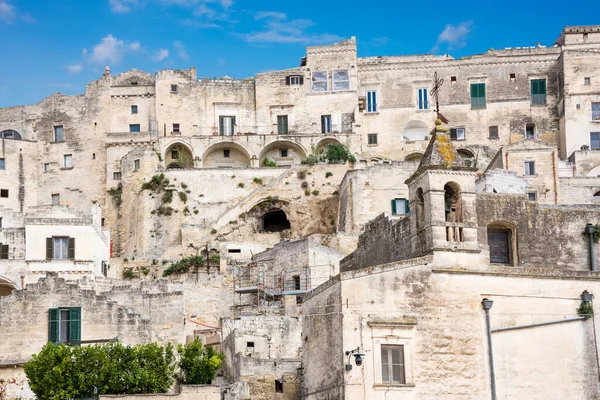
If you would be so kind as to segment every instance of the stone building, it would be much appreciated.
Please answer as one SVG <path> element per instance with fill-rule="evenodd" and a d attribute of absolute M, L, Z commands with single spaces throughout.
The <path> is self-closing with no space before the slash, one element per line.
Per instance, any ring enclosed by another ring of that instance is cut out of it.
<path fill-rule="evenodd" d="M 151 341 L 182 343 L 196 336 L 229 354 L 224 376 L 259 397 L 359 398 L 364 391 L 378 398 L 401 396 L 408 398 L 487 396 L 484 337 L 479 303 L 483 297 L 511 299 L 494 327 L 542 322 L 547 307 L 570 319 L 581 291 L 597 278 L 591 269 L 588 244 L 581 235 L 587 223 L 597 223 L 600 194 L 600 78 L 598 71 L 600 26 L 565 27 L 555 45 L 495 50 L 459 59 L 431 55 L 359 57 L 355 38 L 329 45 L 308 47 L 298 66 L 245 79 L 199 77 L 196 69 L 160 71 L 154 75 L 134 69 L 113 75 L 109 68 L 80 95 L 53 94 L 36 104 L 0 109 L 0 336 L 10 336 L 11 350 L 0 351 L 0 373 L 23 362 L 49 339 L 48 323 L 57 310 L 80 309 L 82 339 L 117 335 L 130 344 Z M 535 378 L 539 383 L 561 371 L 559 396 L 584 398 L 598 389 L 587 381 L 589 322 L 577 321 L 548 328 L 548 336 L 565 345 Z M 510 341 L 506 341 L 497 386 L 505 396 L 541 396 L 546 388 L 513 382 L 514 374 L 532 366 L 510 358 Z M 386 339 L 390 346 L 406 346 L 404 383 L 395 386 L 382 383 L 380 341 Z M 165 267 L 188 256 L 205 256 L 205 267 L 162 281 Z M 435 72 L 444 82 L 439 92 L 440 111 L 449 121 L 446 132 L 431 131 L 435 101 L 430 92 Z M 263 265 L 273 278 L 270 286 L 253 279 L 253 285 L 239 285 L 240 270 L 251 265 Z M 366 352 L 364 367 L 344 371 L 348 359 L 344 352 L 359 347 Z M 349 161 L 329 164 L 323 158 L 330 145 L 344 145 Z M 555 343 L 524 336 L 521 350 L 550 351 Z M 17 314 L 32 320 L 24 329 L 35 333 L 29 342 L 18 336 Z M 572 360 L 569 349 L 584 361 L 560 370 L 556 360 Z M 532 305 L 513 296 L 540 293 Z M 448 377 L 437 371 L 457 371 L 460 385 Z M 513 311 L 529 307 L 532 314 L 509 317 Z M 454 324 L 454 313 L 465 316 L 465 324 Z M 448 336 L 434 332 L 437 320 Z M 248 355 L 249 341 L 258 348 L 253 356 Z M 574 348 L 566 346 L 567 337 L 576 338 Z M 542 295 L 554 291 L 565 299 Z M 425 363 L 424 354 L 437 354 Z"/>

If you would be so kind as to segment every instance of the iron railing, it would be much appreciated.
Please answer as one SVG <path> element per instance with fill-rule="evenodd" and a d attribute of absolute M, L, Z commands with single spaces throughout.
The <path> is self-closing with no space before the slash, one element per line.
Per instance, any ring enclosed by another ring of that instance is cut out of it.
<path fill-rule="evenodd" d="M 471 98 L 471 109 L 485 109 L 486 107 L 486 98 L 484 97 L 473 97 L 475 98 Z"/>

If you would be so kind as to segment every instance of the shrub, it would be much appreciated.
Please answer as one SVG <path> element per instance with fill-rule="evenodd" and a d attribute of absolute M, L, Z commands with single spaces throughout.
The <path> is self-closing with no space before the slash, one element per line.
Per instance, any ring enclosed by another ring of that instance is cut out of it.
<path fill-rule="evenodd" d="M 142 273 L 146 276 L 149 274 L 150 270 L 148 267 L 144 266 L 143 265 L 140 269 Z"/>
<path fill-rule="evenodd" d="M 304 180 L 306 177 L 306 171 L 304 170 L 299 170 L 297 173 L 297 178 L 301 180 Z"/>
<path fill-rule="evenodd" d="M 162 203 L 164 204 L 168 204 L 172 203 L 173 197 L 173 191 L 171 190 L 166 190 L 162 198 Z"/>
<path fill-rule="evenodd" d="M 178 345 L 177 351 L 180 355 L 180 382 L 183 384 L 210 384 L 216 376 L 216 372 L 220 367 L 224 359 L 224 355 L 215 351 L 211 346 L 204 346 L 200 340 L 196 338 L 195 340 L 188 344 L 184 345 Z"/>
<path fill-rule="evenodd" d="M 177 275 L 186 273 L 192 268 L 197 269 L 203 266 L 205 261 L 203 256 L 196 256 L 194 257 L 190 257 L 184 258 L 177 262 L 173 263 L 167 268 L 163 272 L 163 277 L 169 276 L 175 274 Z"/>
<path fill-rule="evenodd" d="M 217 230 L 213 228 L 211 231 L 211 234 L 216 234 L 217 232 Z"/>
<path fill-rule="evenodd" d="M 188 207 L 186 206 L 183 210 L 183 214 L 186 216 L 190 214 L 190 211 Z"/>
<path fill-rule="evenodd" d="M 220 255 L 218 254 L 213 254 L 209 256 L 209 263 L 214 265 L 215 264 L 220 264 Z"/>
<path fill-rule="evenodd" d="M 319 190 L 313 190 L 312 193 L 312 195 L 316 196 L 319 195 L 320 191 L 319 193 Z"/>
<path fill-rule="evenodd" d="M 327 171 L 325 175 L 325 178 L 328 178 L 334 175 L 332 174 L 334 173 Z"/>
<path fill-rule="evenodd" d="M 153 176 L 150 181 L 142 184 L 142 190 L 150 190 L 156 192 L 163 190 L 170 184 L 169 179 L 164 176 L 165 175 L 161 173 L 161 174 Z"/>
<path fill-rule="evenodd" d="M 174 383 L 176 366 L 172 344 L 163 347 L 156 344 L 148 344 L 129 346 L 119 343 L 113 343 L 71 347 L 65 344 L 58 345 L 49 342 L 23 366 L 31 389 L 39 399 L 50 400 L 60 400 L 78 398 L 97 398 L 97 395 L 114 394 L 167 393 Z"/>
<path fill-rule="evenodd" d="M 348 161 L 352 162 L 356 161 L 355 157 L 351 154 L 349 152 L 345 146 L 341 144 L 330 144 L 325 155 L 326 158 L 329 163 L 340 163 Z"/>
<path fill-rule="evenodd" d="M 310 186 L 309 185 L 307 181 L 303 181 L 301 185 L 301 188 L 306 189 Z"/>
<path fill-rule="evenodd" d="M 120 207 L 122 204 L 122 192 L 123 188 L 122 183 L 119 183 L 117 187 L 115 189 L 114 187 L 109 190 L 108 189 L 108 194 L 111 196 L 116 207 Z"/>
<path fill-rule="evenodd" d="M 266 157 L 265 157 L 262 162 L 262 166 L 265 167 L 277 167 L 277 165 L 275 161 L 270 159 Z"/>
<path fill-rule="evenodd" d="M 302 160 L 301 159 L 301 164 L 310 165 L 312 165 L 311 166 L 316 164 L 320 161 L 319 160 L 318 156 L 314 155 L 309 155 L 309 156 Z"/>
<path fill-rule="evenodd" d="M 310 196 L 311 193 L 309 189 L 306 189 L 304 192 L 304 193 L 306 196 Z"/>
<path fill-rule="evenodd" d="M 337 196 L 339 195 L 339 191 L 337 190 L 335 190 L 332 194 L 332 195 Z"/>
<path fill-rule="evenodd" d="M 245 186 L 246 185 L 242 182 L 239 182 L 237 186 L 239 187 L 237 188 L 244 188 Z"/>
<path fill-rule="evenodd" d="M 136 277 L 136 274 L 134 273 L 132 268 L 127 268 L 122 271 L 122 278 L 127 280 L 132 279 Z"/>
<path fill-rule="evenodd" d="M 184 192 L 178 192 L 178 195 L 180 199 L 183 203 L 187 203 L 188 198 L 186 193 Z"/>
<path fill-rule="evenodd" d="M 188 185 L 186 183 L 182 182 L 180 184 L 181 186 L 184 190 L 188 188 Z"/>
<path fill-rule="evenodd" d="M 197 210 L 195 210 L 192 212 L 196 215 L 199 214 L 199 210 L 195 209 Z"/>
<path fill-rule="evenodd" d="M 257 184 L 262 185 L 263 183 L 262 179 L 260 178 L 255 177 L 254 179 L 253 177 L 253 182 Z"/>
<path fill-rule="evenodd" d="M 156 214 L 160 216 L 171 216 L 174 211 L 177 211 L 172 208 L 173 207 L 167 206 L 161 206 L 155 210 Z"/>

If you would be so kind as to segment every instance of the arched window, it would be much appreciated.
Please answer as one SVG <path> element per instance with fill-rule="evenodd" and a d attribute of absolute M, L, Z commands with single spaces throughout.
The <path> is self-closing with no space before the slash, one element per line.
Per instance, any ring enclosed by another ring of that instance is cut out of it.
<path fill-rule="evenodd" d="M 416 192 L 416 202 L 415 206 L 416 210 L 415 209 L 416 217 L 416 224 L 417 232 L 424 228 L 425 218 L 424 196 L 422 188 L 418 188 Z"/>
<path fill-rule="evenodd" d="M 7 129 L 0 132 L 0 138 L 15 139 L 22 139 L 21 135 L 16 131 L 11 129 Z"/>
<path fill-rule="evenodd" d="M 490 257 L 490 263 L 495 264 L 514 265 L 516 257 L 516 232 L 514 225 L 503 222 L 495 222 L 488 225 L 487 230 L 488 242 Z"/>
<path fill-rule="evenodd" d="M 455 223 L 462 222 L 462 209 L 460 187 L 457 183 L 453 182 L 448 182 L 444 187 L 444 202 L 445 218 L 446 222 L 450 222 Z"/>
<path fill-rule="evenodd" d="M 596 192 L 593 196 L 594 197 L 600 198 L 600 191 Z"/>

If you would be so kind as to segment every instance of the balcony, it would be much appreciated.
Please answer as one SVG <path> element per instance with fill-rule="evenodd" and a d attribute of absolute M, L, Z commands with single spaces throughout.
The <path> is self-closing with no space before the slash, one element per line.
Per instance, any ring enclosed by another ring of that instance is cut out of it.
<path fill-rule="evenodd" d="M 158 135 L 156 131 L 144 131 L 142 132 L 106 132 L 107 143 L 119 143 L 132 142 L 134 143 L 141 142 L 158 141 Z"/>
<path fill-rule="evenodd" d="M 531 97 L 531 105 L 546 105 L 547 103 L 547 95 L 545 94 L 532 94 Z"/>
<path fill-rule="evenodd" d="M 485 109 L 486 107 L 486 98 L 484 97 L 477 97 L 475 98 L 471 98 L 471 109 Z"/>

